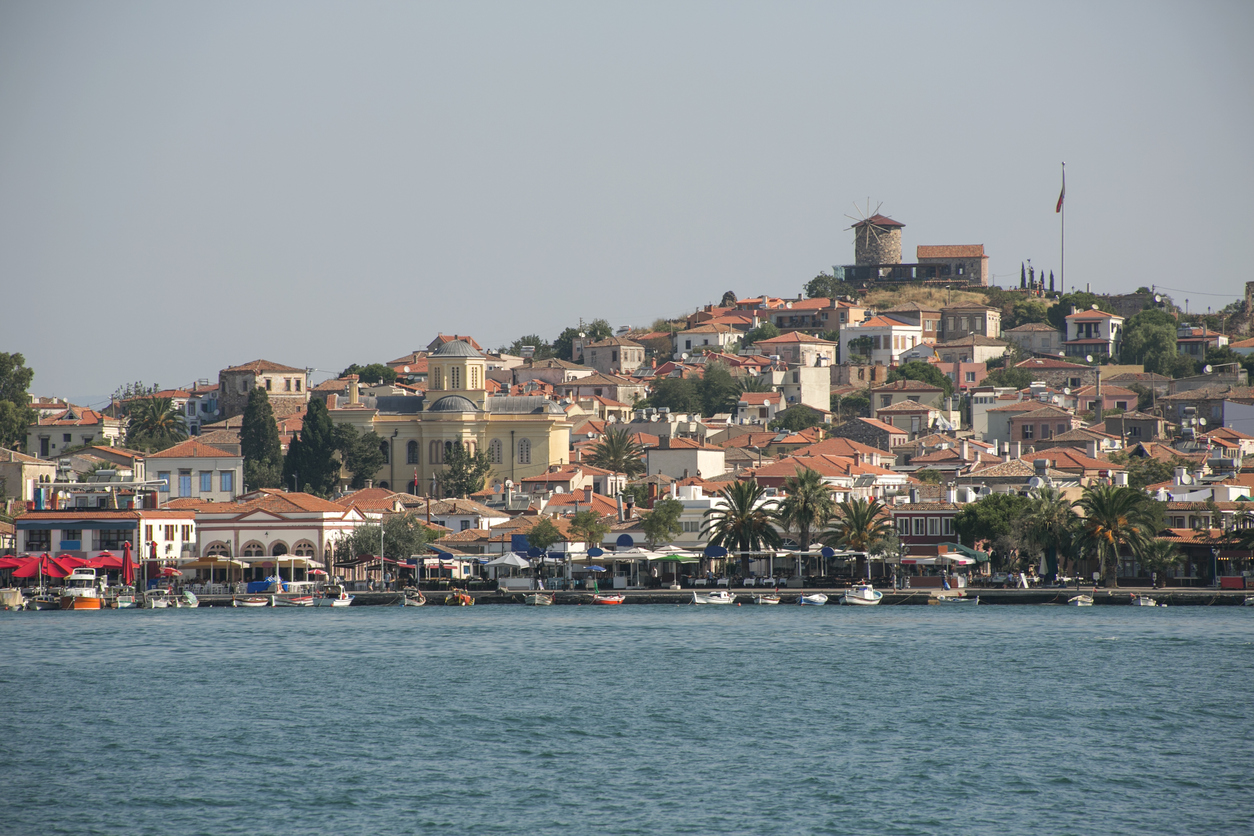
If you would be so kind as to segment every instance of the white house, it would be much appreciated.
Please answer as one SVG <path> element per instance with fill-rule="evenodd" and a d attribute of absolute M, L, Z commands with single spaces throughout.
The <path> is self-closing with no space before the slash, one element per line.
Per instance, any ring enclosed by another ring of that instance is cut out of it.
<path fill-rule="evenodd" d="M 668 437 L 660 439 L 659 447 L 649 447 L 645 452 L 646 475 L 662 474 L 677 479 L 693 476 L 708 479 L 726 473 L 725 448 L 707 445 L 695 439 Z"/>
<path fill-rule="evenodd" d="M 365 523 L 365 517 L 357 507 L 345 507 L 309 494 L 284 492 L 262 489 L 228 503 L 196 503 L 195 508 L 200 555 L 238 558 L 245 562 L 247 570 L 257 579 L 264 576 L 264 558 L 287 555 L 307 557 L 330 565 L 336 541 L 350 535 L 357 526 Z"/>
<path fill-rule="evenodd" d="M 145 463 L 148 474 L 166 482 L 160 493 L 163 501 L 175 498 L 192 498 L 204 501 L 227 502 L 233 501 L 242 489 L 243 475 L 243 457 L 204 443 L 193 438 L 165 450 L 148 455 Z"/>
<path fill-rule="evenodd" d="M 923 341 L 923 326 L 885 314 L 878 314 L 856 324 L 851 323 L 840 328 L 840 355 L 842 362 L 848 362 L 851 355 L 869 356 L 871 363 L 880 363 L 887 366 L 899 364 L 901 355 Z M 867 337 L 869 344 L 858 345 L 854 342 Z"/>
<path fill-rule="evenodd" d="M 1070 314 L 1066 318 L 1066 333 L 1064 343 L 1065 353 L 1069 356 L 1103 355 L 1114 356 L 1121 347 L 1124 318 L 1101 310 L 1091 309 Z"/>

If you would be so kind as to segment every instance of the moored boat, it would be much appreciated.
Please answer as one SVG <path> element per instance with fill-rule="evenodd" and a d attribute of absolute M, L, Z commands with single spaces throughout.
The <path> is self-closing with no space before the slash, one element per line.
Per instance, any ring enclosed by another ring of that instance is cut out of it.
<path fill-rule="evenodd" d="M 779 605 L 781 600 L 780 595 L 767 593 L 767 594 L 754 595 L 751 599 L 752 603 L 758 605 Z"/>
<path fill-rule="evenodd" d="M 703 604 L 726 605 L 734 603 L 736 598 L 735 594 L 731 593 L 727 590 L 720 589 L 704 593 L 693 592 L 693 604 Z"/>
<path fill-rule="evenodd" d="M 143 601 L 143 608 L 150 609 L 167 608 L 171 606 L 172 597 L 168 589 L 160 588 L 145 590 Z"/>
<path fill-rule="evenodd" d="M 61 602 L 59 597 L 49 592 L 42 592 L 28 598 L 26 602 L 26 609 L 31 611 L 54 610 L 60 609 Z"/>
<path fill-rule="evenodd" d="M 314 599 L 313 606 L 320 607 L 345 607 L 350 606 L 355 597 L 348 594 L 342 586 L 336 585 L 331 585 L 326 588 L 322 596 Z"/>
<path fill-rule="evenodd" d="M 116 589 L 116 591 L 109 600 L 109 607 L 116 609 L 122 609 L 137 608 L 142 604 L 133 587 L 128 586 L 124 586 Z"/>
<path fill-rule="evenodd" d="M 964 595 L 941 595 L 934 599 L 938 604 L 966 604 L 974 606 L 979 604 L 979 596 L 973 596 L 969 597 Z"/>
<path fill-rule="evenodd" d="M 452 592 L 445 597 L 444 604 L 447 606 L 473 606 L 475 602 L 475 598 L 468 593 L 460 590 Z"/>
<path fill-rule="evenodd" d="M 805 606 L 817 606 L 826 605 L 829 599 L 827 595 L 822 593 L 801 594 L 798 599 L 798 604 Z"/>
<path fill-rule="evenodd" d="M 1156 600 L 1146 595 L 1140 595 L 1133 593 L 1131 596 L 1131 602 L 1133 606 L 1152 607 L 1158 607 L 1162 605 Z"/>
<path fill-rule="evenodd" d="M 1243 602 L 1243 606 L 1254 606 L 1254 597 L 1246 597 Z"/>
<path fill-rule="evenodd" d="M 1093 606 L 1093 598 L 1088 595 L 1078 595 L 1071 598 L 1067 601 L 1067 605 L 1072 606 L 1082 607 Z"/>
<path fill-rule="evenodd" d="M 417 590 L 411 590 L 403 593 L 401 597 L 400 604 L 402 606 L 416 607 L 425 605 L 428 602 L 422 592 Z"/>
<path fill-rule="evenodd" d="M 257 608 L 266 607 L 270 605 L 270 599 L 265 597 L 257 596 L 252 596 L 248 597 L 236 597 L 232 599 L 232 607 Z"/>
<path fill-rule="evenodd" d="M 181 595 L 176 595 L 171 598 L 172 605 L 176 608 L 198 608 L 199 604 L 199 599 L 189 590 L 185 590 Z"/>
<path fill-rule="evenodd" d="M 272 606 L 279 607 L 309 607 L 314 605 L 315 599 L 313 595 L 284 596 L 275 594 L 272 598 Z"/>
<path fill-rule="evenodd" d="M 842 600 L 843 604 L 866 606 L 879 604 L 883 597 L 883 593 L 874 589 L 871 583 L 860 583 L 844 593 Z"/>
<path fill-rule="evenodd" d="M 551 606 L 554 602 L 554 595 L 536 592 L 534 593 L 529 593 L 524 596 L 524 604 L 531 606 Z"/>
<path fill-rule="evenodd" d="M 591 603 L 601 605 L 620 605 L 624 603 L 625 599 L 625 595 L 621 594 L 603 594 L 599 593 L 593 595 Z"/>
<path fill-rule="evenodd" d="M 5 588 L 0 591 L 0 608 L 11 611 L 23 610 L 26 606 L 27 600 L 19 588 Z"/>
<path fill-rule="evenodd" d="M 65 580 L 60 603 L 60 608 L 64 610 L 100 610 L 102 606 L 95 569 L 87 567 L 76 567 Z"/>

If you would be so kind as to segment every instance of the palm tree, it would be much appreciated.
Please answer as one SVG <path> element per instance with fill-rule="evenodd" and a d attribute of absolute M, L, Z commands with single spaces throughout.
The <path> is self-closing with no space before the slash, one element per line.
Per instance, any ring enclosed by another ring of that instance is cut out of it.
<path fill-rule="evenodd" d="M 1138 559 L 1142 567 L 1155 573 L 1163 572 L 1165 581 L 1165 573 L 1179 565 L 1183 561 L 1184 557 L 1178 550 L 1175 544 L 1168 540 L 1154 538 L 1148 541 L 1137 554 Z"/>
<path fill-rule="evenodd" d="M 799 549 L 807 552 L 811 543 L 812 532 L 824 528 L 832 515 L 833 505 L 831 494 L 820 473 L 807 467 L 785 480 L 784 487 L 787 495 L 778 505 L 777 518 L 784 530 L 796 532 Z"/>
<path fill-rule="evenodd" d="M 733 483 L 718 493 L 722 503 L 706 511 L 701 535 L 709 537 L 709 544 L 725 548 L 730 552 L 740 552 L 743 575 L 749 573 L 749 553 L 780 547 L 782 539 L 774 524 L 775 515 L 772 501 L 764 501 L 766 488 L 753 479 Z"/>
<path fill-rule="evenodd" d="M 1126 486 L 1096 485 L 1085 488 L 1082 497 L 1073 505 L 1084 513 L 1078 527 L 1081 545 L 1092 547 L 1099 561 L 1101 575 L 1109 587 L 1117 587 L 1117 562 L 1120 550 L 1125 547 L 1139 553 L 1144 550 L 1156 527 L 1157 513 L 1152 500 L 1140 490 Z"/>
<path fill-rule="evenodd" d="M 644 473 L 645 467 L 642 461 L 643 449 L 625 428 L 610 427 L 592 451 L 588 461 L 591 465 L 615 472 L 625 473 L 631 479 Z"/>
<path fill-rule="evenodd" d="M 150 397 L 140 401 L 132 407 L 127 430 L 127 442 L 128 446 L 151 448 L 155 451 L 163 450 L 182 440 L 187 439 L 188 434 L 182 414 L 174 406 L 171 398 Z"/>
<path fill-rule="evenodd" d="M 1047 486 L 1035 490 L 1030 497 L 1029 505 L 1020 519 L 1022 538 L 1025 543 L 1043 552 L 1045 556 L 1047 573 L 1056 575 L 1059 567 L 1058 557 L 1067 551 L 1073 540 L 1075 528 L 1078 518 L 1069 502 L 1057 488 Z"/>
<path fill-rule="evenodd" d="M 756 393 L 766 393 L 773 392 L 774 389 L 769 378 L 761 375 L 747 375 L 736 378 L 736 390 L 737 394 L 743 394 L 751 392 Z"/>
<path fill-rule="evenodd" d="M 866 499 L 846 499 L 836 505 L 837 513 L 832 523 L 820 538 L 824 544 L 866 554 L 872 552 L 881 541 L 889 536 L 893 529 L 891 518 L 885 514 L 885 506 L 878 498 Z M 857 575 L 862 576 L 862 558 L 858 558 Z"/>

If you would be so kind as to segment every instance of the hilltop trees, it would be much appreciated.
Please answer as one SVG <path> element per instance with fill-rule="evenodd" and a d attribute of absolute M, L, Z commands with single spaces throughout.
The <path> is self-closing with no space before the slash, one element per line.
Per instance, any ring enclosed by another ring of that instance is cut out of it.
<path fill-rule="evenodd" d="M 241 451 L 244 461 L 244 482 L 248 490 L 278 487 L 282 482 L 284 462 L 275 418 L 266 391 L 259 387 L 250 392 L 241 427 Z"/>
<path fill-rule="evenodd" d="M 358 375 L 360 382 L 364 384 L 374 384 L 378 383 L 393 384 L 397 378 L 397 373 L 389 367 L 380 363 L 374 363 L 364 366 L 352 364 L 340 373 L 339 377 L 344 378 L 352 374 Z"/>
<path fill-rule="evenodd" d="M 33 370 L 25 366 L 25 357 L 20 353 L 10 353 L 0 352 L 0 447 L 11 449 L 24 445 L 29 426 L 35 422 L 37 413 L 30 406 L 28 390 L 33 378 Z"/>

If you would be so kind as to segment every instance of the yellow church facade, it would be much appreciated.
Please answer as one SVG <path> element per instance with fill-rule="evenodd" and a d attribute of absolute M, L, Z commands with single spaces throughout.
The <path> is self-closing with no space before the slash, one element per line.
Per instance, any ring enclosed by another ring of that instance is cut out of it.
<path fill-rule="evenodd" d="M 333 423 L 353 425 L 359 432 L 375 432 L 382 438 L 386 464 L 375 474 L 375 485 L 393 490 L 428 495 L 445 465 L 445 456 L 456 442 L 472 452 L 486 452 L 492 468 L 487 484 L 518 483 L 521 479 L 545 472 L 551 466 L 569 462 L 571 424 L 561 406 L 542 397 L 490 395 L 485 392 L 486 358 L 466 341 L 453 340 L 442 345 L 428 357 L 428 389 L 424 397 L 380 397 L 373 408 L 354 403 L 328 410 Z"/>

